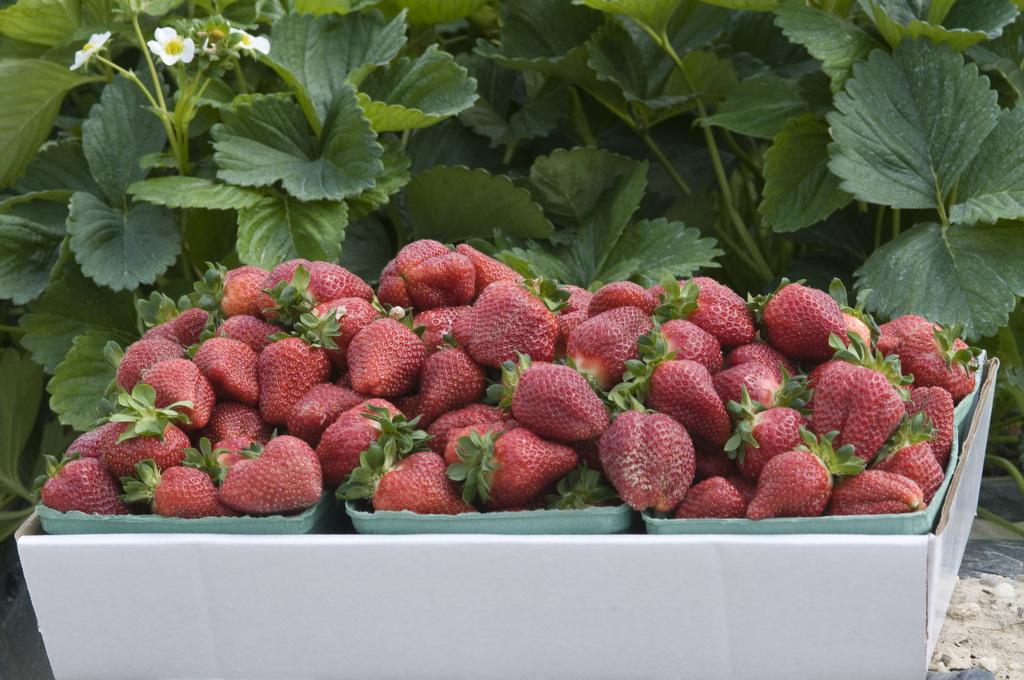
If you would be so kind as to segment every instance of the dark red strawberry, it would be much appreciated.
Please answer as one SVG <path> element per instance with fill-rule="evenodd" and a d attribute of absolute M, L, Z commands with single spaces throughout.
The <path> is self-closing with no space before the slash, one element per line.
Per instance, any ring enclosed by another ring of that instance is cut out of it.
<path fill-rule="evenodd" d="M 421 423 L 425 426 L 446 412 L 463 407 L 478 401 L 484 396 L 485 378 L 483 370 L 464 350 L 452 347 L 433 353 L 425 359 L 420 377 L 417 407 L 418 414 L 422 416 Z"/>
<path fill-rule="evenodd" d="M 361 404 L 365 398 L 352 390 L 327 383 L 313 386 L 294 406 L 287 419 L 287 427 L 289 434 L 301 438 L 312 446 L 316 447 L 324 431 L 340 414 Z"/>
<path fill-rule="evenodd" d="M 131 511 L 119 498 L 121 490 L 116 480 L 97 458 L 83 458 L 72 455 L 59 461 L 52 456 L 46 456 L 45 479 L 40 491 L 40 498 L 44 506 L 60 512 L 80 511 L 85 513 L 104 515 L 127 514 Z"/>
<path fill-rule="evenodd" d="M 248 315 L 238 315 L 225 320 L 216 331 L 216 336 L 234 339 L 243 342 L 256 352 L 261 352 L 266 346 L 272 342 L 271 336 L 280 331 L 278 327 L 264 320 Z"/>
<path fill-rule="evenodd" d="M 237 512 L 252 515 L 263 515 L 287 513 L 303 510 L 319 501 L 323 487 L 323 480 L 320 465 L 316 455 L 307 443 L 295 437 L 283 435 L 270 440 L 258 456 L 252 459 L 238 461 L 230 468 L 219 490 L 220 501 Z"/>
<path fill-rule="evenodd" d="M 652 287 L 651 292 L 661 301 L 655 312 L 660 322 L 672 319 L 685 319 L 695 324 L 715 337 L 723 347 L 732 347 L 752 342 L 756 331 L 753 316 L 744 300 L 729 288 L 707 277 L 695 277 L 682 286 L 672 278 L 666 278 L 660 286 Z"/>
<path fill-rule="evenodd" d="M 943 482 L 944 472 L 932 450 L 931 443 L 934 437 L 934 429 L 925 414 L 920 413 L 912 417 L 905 417 L 900 426 L 875 459 L 873 468 L 902 475 L 916 482 L 921 489 L 925 502 L 929 502 Z"/>
<path fill-rule="evenodd" d="M 602 469 L 623 500 L 636 510 L 650 509 L 659 513 L 667 513 L 677 506 L 689 489 L 694 479 L 695 462 L 693 444 L 685 428 L 666 414 L 628 411 L 619 415 L 600 438 L 599 453 Z"/>
<path fill-rule="evenodd" d="M 262 444 L 268 442 L 273 429 L 263 421 L 257 409 L 247 405 L 231 402 L 221 402 L 214 406 L 212 413 L 202 435 L 215 442 L 241 436 L 248 441 L 255 441 Z"/>
<path fill-rule="evenodd" d="M 906 513 L 921 510 L 925 507 L 922 491 L 916 482 L 899 474 L 877 470 L 866 470 L 858 475 L 839 481 L 832 494 L 828 509 L 830 515 L 873 515 Z"/>
<path fill-rule="evenodd" d="M 156 390 L 156 407 L 161 408 L 174 408 L 173 404 L 181 403 L 178 409 L 189 419 L 181 424 L 182 429 L 189 431 L 201 429 L 208 423 L 215 401 L 215 394 L 213 388 L 194 363 L 186 359 L 169 359 L 158 363 L 143 372 L 143 380 Z"/>
<path fill-rule="evenodd" d="M 569 295 L 563 307 L 559 310 L 559 314 L 563 315 L 578 312 L 588 312 L 590 304 L 593 298 L 593 294 L 584 288 L 569 284 L 564 284 L 560 288 Z"/>
<path fill-rule="evenodd" d="M 521 282 L 524 278 L 515 271 L 506 265 L 467 244 L 463 243 L 456 246 L 456 251 L 466 257 L 473 263 L 475 270 L 475 295 L 479 295 L 488 285 L 497 281 Z"/>
<path fill-rule="evenodd" d="M 331 300 L 317 305 L 313 313 L 322 318 L 329 314 L 333 316 L 338 325 L 337 335 L 331 337 L 335 347 L 327 350 L 328 356 L 335 367 L 340 370 L 347 370 L 347 356 L 348 348 L 352 340 L 359 331 L 374 321 L 381 318 L 381 313 L 369 302 L 361 298 L 350 297 Z"/>
<path fill-rule="evenodd" d="M 358 298 L 368 302 L 373 299 L 373 290 L 365 281 L 345 268 L 337 264 L 323 261 L 314 261 L 309 264 L 309 280 L 308 289 L 315 302 L 319 303 L 346 298 Z"/>
<path fill-rule="evenodd" d="M 808 424 L 799 411 L 786 407 L 764 408 L 752 401 L 744 389 L 741 402 L 732 401 L 727 405 L 736 420 L 735 429 L 725 447 L 730 457 L 735 459 L 740 472 L 749 479 L 757 481 L 765 464 L 775 456 L 792 450 L 801 444 L 800 429 Z"/>
<path fill-rule="evenodd" d="M 143 372 L 161 361 L 184 357 L 183 347 L 175 341 L 157 337 L 138 340 L 127 347 L 118 368 L 116 377 L 118 385 L 123 389 L 130 391 L 137 384 L 141 381 Z"/>
<path fill-rule="evenodd" d="M 728 414 L 716 391 L 711 375 L 703 365 L 689 360 L 672 360 L 657 365 L 651 373 L 649 391 L 646 402 L 649 407 L 673 417 L 683 425 L 692 436 L 713 447 L 722 447 L 730 437 L 731 423 Z"/>
<path fill-rule="evenodd" d="M 721 448 L 711 448 L 704 444 L 702 448 L 697 448 L 695 452 L 695 480 L 702 480 L 716 476 L 731 477 L 739 474 L 736 464 Z"/>
<path fill-rule="evenodd" d="M 654 294 L 638 284 L 628 281 L 618 281 L 604 285 L 595 292 L 588 307 L 588 316 L 592 317 L 615 308 L 629 306 L 639 308 L 645 315 L 650 316 L 658 304 L 658 299 Z"/>
<path fill-rule="evenodd" d="M 601 466 L 599 452 L 599 437 L 593 439 L 574 442 L 572 445 L 582 463 L 586 464 L 590 469 L 603 473 Z"/>
<path fill-rule="evenodd" d="M 406 395 L 395 399 L 394 403 L 398 410 L 409 419 L 422 415 L 420 405 L 420 395 L 415 394 L 413 395 Z"/>
<path fill-rule="evenodd" d="M 954 406 L 952 397 L 946 390 L 940 387 L 915 387 L 911 392 L 911 404 L 908 405 L 907 410 L 909 417 L 922 412 L 930 421 L 934 429 L 934 438 L 931 443 L 932 450 L 940 466 L 944 470 L 951 456 L 951 449 L 953 441 Z"/>
<path fill-rule="evenodd" d="M 225 317 L 231 317 L 241 315 L 259 316 L 261 314 L 260 299 L 264 280 L 268 277 L 268 272 L 255 266 L 246 265 L 228 271 L 224 278 L 224 289 L 220 304 Z"/>
<path fill-rule="evenodd" d="M 226 516 L 236 514 L 219 502 L 216 487 L 208 474 L 193 467 L 176 466 L 161 472 L 153 461 L 148 459 L 137 463 L 134 476 L 125 476 L 121 480 L 125 493 L 121 498 L 128 503 L 146 503 L 154 514 L 170 517 L 178 517 L 190 519 L 213 516 Z"/>
<path fill-rule="evenodd" d="M 557 315 L 548 307 L 558 307 L 559 302 L 554 296 L 556 292 L 551 282 L 530 282 L 533 292 L 524 284 L 507 281 L 498 281 L 487 287 L 475 301 L 467 323 L 468 339 L 466 348 L 475 361 L 483 365 L 498 368 L 504 362 L 516 359 L 517 353 L 523 353 L 538 361 L 553 361 L 558 331 Z"/>
<path fill-rule="evenodd" d="M 321 463 L 326 486 L 330 488 L 339 485 L 359 464 L 360 455 L 383 434 L 395 441 L 404 454 L 423 447 L 427 439 L 426 434 L 416 429 L 416 422 L 408 420 L 393 404 L 381 399 L 371 399 L 342 413 L 324 431 L 315 451 Z"/>
<path fill-rule="evenodd" d="M 476 292 L 476 269 L 472 260 L 465 255 L 448 249 L 445 245 L 433 240 L 425 239 L 410 243 L 401 249 L 394 260 L 392 270 L 382 272 L 378 296 L 383 303 L 391 305 L 408 306 L 409 302 L 418 310 L 464 305 L 472 302 Z"/>
<path fill-rule="evenodd" d="M 118 423 L 107 422 L 78 436 L 67 448 L 66 456 L 76 453 L 83 458 L 100 458 L 103 452 L 115 444 L 120 434 Z"/>
<path fill-rule="evenodd" d="M 727 477 L 715 476 L 701 481 L 691 488 L 673 514 L 674 518 L 742 518 L 746 516 L 747 507 L 754 495 L 754 486 L 749 480 L 738 476 Z"/>
<path fill-rule="evenodd" d="M 793 364 L 780 352 L 771 346 L 761 342 L 754 342 L 734 348 L 724 357 L 724 368 L 730 368 L 745 363 L 760 363 L 773 370 L 775 378 L 781 383 L 783 379 L 783 369 L 790 375 L 794 375 L 796 372 Z"/>
<path fill-rule="evenodd" d="M 548 486 L 558 481 L 576 467 L 579 461 L 575 451 L 570 447 L 543 439 L 527 429 L 521 427 L 500 433 L 485 433 L 472 432 L 458 439 L 456 444 L 460 462 L 448 467 L 448 476 L 455 481 L 464 482 L 462 496 L 465 501 L 471 504 L 478 499 L 486 503 L 489 508 L 496 510 L 525 506 L 541 495 Z"/>
<path fill-rule="evenodd" d="M 589 318 L 586 309 L 568 313 L 560 313 L 557 317 L 558 330 L 557 334 L 555 354 L 557 358 L 563 358 L 567 356 L 567 348 L 568 338 L 575 329 Z"/>
<path fill-rule="evenodd" d="M 328 382 L 331 366 L 324 348 L 311 345 L 302 338 L 289 337 L 272 343 L 260 353 L 257 366 L 260 390 L 259 409 L 262 419 L 270 425 L 285 425 L 289 414 L 299 400 L 316 384 Z"/>
<path fill-rule="evenodd" d="M 837 335 L 845 344 L 848 340 L 845 322 L 838 303 L 825 292 L 783 279 L 781 286 L 773 295 L 755 301 L 760 307 L 765 331 L 769 343 L 791 359 L 816 362 L 830 359 L 836 350 L 829 343 L 831 334 Z"/>
<path fill-rule="evenodd" d="M 213 388 L 218 399 L 238 402 L 250 405 L 257 405 L 259 396 L 259 386 L 257 374 L 258 354 L 243 342 L 227 338 L 214 337 L 207 340 L 200 345 L 193 358 L 193 362 Z"/>
<path fill-rule="evenodd" d="M 114 477 L 131 476 L 137 463 L 148 458 L 153 459 L 161 470 L 180 464 L 190 443 L 187 435 L 172 423 L 182 421 L 187 417 L 180 411 L 187 403 L 173 403 L 163 407 L 157 407 L 157 394 L 153 387 L 145 383 L 139 383 L 130 393 L 124 392 L 118 395 L 118 412 L 111 416 L 110 421 L 118 424 L 118 437 L 114 444 L 102 453 L 101 460 Z"/>
<path fill-rule="evenodd" d="M 955 326 L 942 330 L 920 327 L 908 332 L 899 345 L 897 351 L 904 374 L 913 377 L 915 387 L 941 387 L 947 390 L 956 403 L 971 393 L 974 389 L 977 366 L 976 357 L 978 350 L 970 348 L 959 336 L 962 327 Z"/>
<path fill-rule="evenodd" d="M 414 305 L 405 285 L 405 281 L 398 275 L 394 258 L 385 265 L 381 272 L 377 292 L 378 299 L 388 305 L 411 309 Z"/>
<path fill-rule="evenodd" d="M 369 499 L 375 511 L 407 511 L 423 514 L 437 514 L 450 515 L 475 511 L 460 497 L 458 488 L 448 477 L 445 462 L 438 454 L 429 451 L 413 453 L 402 459 L 384 447 L 373 445 L 361 457 L 360 465 L 337 493 L 338 497 L 350 500 Z"/>
<path fill-rule="evenodd" d="M 143 335 L 143 339 L 152 338 L 162 338 L 176 342 L 184 348 L 199 343 L 202 332 L 206 329 L 209 318 L 208 312 L 199 308 L 190 308 L 182 311 L 178 316 L 171 320 L 152 327 Z"/>
<path fill-rule="evenodd" d="M 433 451 L 443 454 L 448 440 L 449 433 L 470 425 L 489 423 L 502 423 L 508 418 L 503 410 L 495 407 L 483 404 L 473 404 L 442 415 L 432 422 L 426 431 L 433 437 L 428 444 Z"/>
<path fill-rule="evenodd" d="M 913 331 L 920 328 L 939 329 L 938 324 L 933 324 L 923 317 L 916 315 L 901 315 L 881 325 L 879 337 L 876 344 L 878 351 L 885 355 L 896 353 L 904 338 Z"/>
<path fill-rule="evenodd" d="M 638 339 L 652 330 L 654 324 L 649 315 L 634 306 L 616 308 L 589 318 L 570 333 L 567 343 L 566 353 L 578 371 L 589 376 L 603 389 L 609 389 L 621 380 L 626 368 L 626 362 L 639 358 Z"/>
<path fill-rule="evenodd" d="M 371 323 L 358 332 L 349 345 L 347 359 L 350 379 L 355 390 L 363 394 L 379 397 L 396 397 L 410 392 L 416 385 L 427 352 L 420 339 L 409 327 L 391 318 L 384 318 Z"/>
<path fill-rule="evenodd" d="M 467 323 L 472 307 L 468 305 L 456 307 L 440 307 L 417 313 L 413 320 L 413 329 L 423 328 L 420 338 L 430 353 L 447 344 L 444 336 L 450 336 L 458 346 L 466 347 L 468 337 L 468 330 Z"/>
<path fill-rule="evenodd" d="M 720 345 L 717 339 L 712 335 L 691 322 L 679 319 L 666 321 L 661 327 L 661 332 L 665 339 L 669 351 L 675 353 L 675 359 L 687 359 L 703 364 L 711 374 L 719 372 L 723 365 L 723 358 Z"/>

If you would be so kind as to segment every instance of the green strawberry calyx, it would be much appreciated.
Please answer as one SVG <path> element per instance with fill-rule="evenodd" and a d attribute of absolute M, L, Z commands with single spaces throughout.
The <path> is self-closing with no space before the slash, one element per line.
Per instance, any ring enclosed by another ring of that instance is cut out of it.
<path fill-rule="evenodd" d="M 376 492 L 382 478 L 396 466 L 400 458 L 395 440 L 388 438 L 379 438 L 360 454 L 359 464 L 336 490 L 336 498 L 343 500 L 363 500 L 372 498 Z"/>
<path fill-rule="evenodd" d="M 877 464 L 888 459 L 904 448 L 920 443 L 933 441 L 935 434 L 935 429 L 931 420 L 925 412 L 919 412 L 911 416 L 905 415 L 896 430 L 876 456 L 873 463 Z"/>
<path fill-rule="evenodd" d="M 164 433 L 168 425 L 175 422 L 190 423 L 189 416 L 177 409 L 192 408 L 194 403 L 189 400 L 179 401 L 163 407 L 156 407 L 156 390 L 147 383 L 138 383 L 130 393 L 123 391 L 117 397 L 119 411 L 108 418 L 110 422 L 128 423 L 129 425 L 119 437 L 117 444 L 136 437 L 153 437 L 163 440 Z"/>
<path fill-rule="evenodd" d="M 678 280 L 674 276 L 666 275 L 659 281 L 664 291 L 659 304 L 654 311 L 654 317 L 656 321 L 661 322 L 677 319 L 686 319 L 698 309 L 698 300 L 700 292 L 698 284 L 691 280 L 681 287 Z"/>
<path fill-rule="evenodd" d="M 856 318 L 867 326 L 873 339 L 877 338 L 881 333 L 877 323 L 872 315 L 865 311 L 863 302 L 872 291 L 867 289 L 861 290 L 858 294 L 856 306 L 850 306 L 847 290 L 841 279 L 834 277 L 829 286 L 829 295 L 835 300 L 843 314 Z"/>
<path fill-rule="evenodd" d="M 157 291 L 153 291 L 148 298 L 140 298 L 135 301 L 135 307 L 138 316 L 146 327 L 150 328 L 175 319 L 188 305 L 188 298 L 183 298 L 176 303 L 173 299 Z"/>
<path fill-rule="evenodd" d="M 645 403 L 650 387 L 650 381 L 654 371 L 659 365 L 676 357 L 678 351 L 670 350 L 666 339 L 661 331 L 660 322 L 655 321 L 654 327 L 649 333 L 638 338 L 637 343 L 640 358 L 627 360 L 624 365 L 625 369 L 622 380 L 607 393 L 605 401 L 614 414 L 632 410 L 642 412 L 646 411 Z"/>
<path fill-rule="evenodd" d="M 279 281 L 273 287 L 262 290 L 273 300 L 271 305 L 263 310 L 265 317 L 275 324 L 287 329 L 293 328 L 303 315 L 312 312 L 315 306 L 315 301 L 308 289 L 310 280 L 310 274 L 308 269 L 300 264 L 295 270 L 290 280 Z"/>
<path fill-rule="evenodd" d="M 201 278 L 193 284 L 193 292 L 189 297 L 194 306 L 201 308 L 212 314 L 220 313 L 220 304 L 223 297 L 227 270 L 226 266 L 216 263 L 206 262 L 206 270 Z"/>
<path fill-rule="evenodd" d="M 795 410 L 804 411 L 813 394 L 813 389 L 808 387 L 807 376 L 797 374 L 792 376 L 780 361 L 779 368 L 782 378 L 781 385 L 772 396 L 772 404 L 777 407 L 787 407 Z"/>
<path fill-rule="evenodd" d="M 372 421 L 379 427 L 378 441 L 383 438 L 393 440 L 396 446 L 396 453 L 399 458 L 403 458 L 414 452 L 425 450 L 427 443 L 434 437 L 417 427 L 420 420 L 420 415 L 408 420 L 403 413 L 392 414 L 387 408 L 370 405 L 367 413 L 363 413 L 362 417 Z"/>
<path fill-rule="evenodd" d="M 339 349 L 334 339 L 341 334 L 339 320 L 347 313 L 343 306 L 319 315 L 313 312 L 308 312 L 301 315 L 293 327 L 293 334 L 303 340 L 311 346 L 330 350 Z"/>
<path fill-rule="evenodd" d="M 570 296 L 570 292 L 553 279 L 541 277 L 523 279 L 522 285 L 528 291 L 543 302 L 550 312 L 556 313 L 565 307 Z"/>
<path fill-rule="evenodd" d="M 947 369 L 952 369 L 955 364 L 961 364 L 969 373 L 978 369 L 976 359 L 981 350 L 975 347 L 956 348 L 955 342 L 961 338 L 964 327 L 960 324 L 955 324 L 942 329 L 935 329 L 934 334 L 939 352 L 945 362 Z"/>
<path fill-rule="evenodd" d="M 556 488 L 556 493 L 546 496 L 547 508 L 552 509 L 561 509 L 566 510 L 608 505 L 619 502 L 620 498 L 615 490 L 600 472 L 592 469 L 586 463 L 582 463 L 558 482 Z"/>
<path fill-rule="evenodd" d="M 135 464 L 135 476 L 125 476 L 120 478 L 121 485 L 125 493 L 119 497 L 122 501 L 129 504 L 140 503 L 153 503 L 155 492 L 161 481 L 161 472 L 153 459 L 145 459 Z"/>
<path fill-rule="evenodd" d="M 220 460 L 220 456 L 231 452 L 224 447 L 214 448 L 207 437 L 201 437 L 198 447 L 186 449 L 183 465 L 201 470 L 209 476 L 215 485 L 219 486 L 227 475 L 228 469 Z"/>
<path fill-rule="evenodd" d="M 760 445 L 753 433 L 756 418 L 757 414 L 764 410 L 764 406 L 752 399 L 745 385 L 741 387 L 741 402 L 730 400 L 726 406 L 736 423 L 732 434 L 723 448 L 729 457 L 742 463 L 745 459 L 745 452 L 747 447 L 760 448 Z"/>
<path fill-rule="evenodd" d="M 507 411 L 511 409 L 512 401 L 520 379 L 532 365 L 532 359 L 527 355 L 517 352 L 517 361 L 503 361 L 501 368 L 501 380 L 489 386 L 486 392 L 488 401 Z"/>
<path fill-rule="evenodd" d="M 805 427 L 800 427 L 800 436 L 803 443 L 795 450 L 807 451 L 815 455 L 830 474 L 836 476 L 855 476 L 865 469 L 865 461 L 855 455 L 854 445 L 846 444 L 836 449 L 833 444 L 838 435 L 838 431 L 832 431 L 818 437 Z"/>
<path fill-rule="evenodd" d="M 896 354 L 885 356 L 880 352 L 866 345 L 861 337 L 855 334 L 850 334 L 848 344 L 844 342 L 839 335 L 832 333 L 829 339 L 829 344 L 835 351 L 833 358 L 876 371 L 885 376 L 889 383 L 900 391 L 905 400 L 910 399 L 906 387 L 913 382 L 913 377 L 903 375 L 899 358 Z"/>
<path fill-rule="evenodd" d="M 472 429 L 468 434 L 459 438 L 456 449 L 459 461 L 448 466 L 447 476 L 454 481 L 463 483 L 462 496 L 465 502 L 472 505 L 478 500 L 486 502 L 490 500 L 494 474 L 500 467 L 495 455 L 495 444 L 502 433 L 491 431 L 482 433 Z"/>

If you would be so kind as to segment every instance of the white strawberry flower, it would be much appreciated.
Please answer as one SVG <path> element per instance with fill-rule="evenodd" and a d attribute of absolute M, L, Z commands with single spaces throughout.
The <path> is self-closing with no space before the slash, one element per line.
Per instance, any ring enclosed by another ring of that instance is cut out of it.
<path fill-rule="evenodd" d="M 257 52 L 266 55 L 270 53 L 270 42 L 268 38 L 264 36 L 254 36 L 243 30 L 231 27 L 230 32 L 240 36 L 239 47 L 250 52 Z"/>
<path fill-rule="evenodd" d="M 193 60 L 196 51 L 194 41 L 190 38 L 183 38 L 179 36 L 176 30 L 170 27 L 159 27 L 154 32 L 155 39 L 147 42 L 150 51 L 157 55 L 165 65 L 171 66 L 179 62 L 187 64 Z"/>
<path fill-rule="evenodd" d="M 92 56 L 101 51 L 111 36 L 110 31 L 92 35 L 82 48 L 75 53 L 74 62 L 70 67 L 71 70 L 76 70 L 88 63 Z"/>

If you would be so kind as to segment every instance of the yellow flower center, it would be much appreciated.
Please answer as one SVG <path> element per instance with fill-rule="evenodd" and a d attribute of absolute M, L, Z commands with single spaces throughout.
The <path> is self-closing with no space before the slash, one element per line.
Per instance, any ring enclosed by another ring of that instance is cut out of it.
<path fill-rule="evenodd" d="M 241 40 L 241 44 L 246 47 L 251 46 L 251 36 L 247 34 L 242 34 Z"/>
<path fill-rule="evenodd" d="M 93 44 L 88 42 L 83 46 L 82 51 L 87 52 L 93 49 Z"/>
<path fill-rule="evenodd" d="M 184 50 L 184 45 L 182 40 L 176 37 L 167 42 L 165 46 L 165 51 L 170 55 L 176 55 L 181 54 Z"/>

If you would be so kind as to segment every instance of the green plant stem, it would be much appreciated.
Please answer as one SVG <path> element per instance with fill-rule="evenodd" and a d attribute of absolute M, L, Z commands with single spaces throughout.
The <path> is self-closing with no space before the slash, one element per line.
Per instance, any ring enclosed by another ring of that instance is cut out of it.
<path fill-rule="evenodd" d="M 900 209 L 892 209 L 892 234 L 894 239 L 900 235 L 901 227 L 901 218 Z"/>
<path fill-rule="evenodd" d="M 1003 457 L 991 454 L 985 455 L 985 461 L 990 464 L 993 464 L 1004 469 L 1010 477 L 1014 479 L 1022 495 L 1024 495 L 1024 475 L 1013 462 Z"/>
<path fill-rule="evenodd" d="M 234 68 L 234 72 L 237 84 L 241 94 L 245 94 L 249 92 L 249 86 L 240 64 L 236 61 Z"/>
<path fill-rule="evenodd" d="M 644 142 L 659 161 L 673 180 L 683 193 L 689 195 L 693 191 L 673 166 L 671 162 L 646 129 L 638 129 L 637 133 Z"/>
<path fill-rule="evenodd" d="M 20 327 L 16 326 L 8 325 L 4 324 L 0 324 L 0 333 L 6 333 L 10 335 L 23 335 L 27 332 Z"/>
<path fill-rule="evenodd" d="M 147 65 L 153 85 L 158 107 L 162 114 L 160 117 L 177 162 L 180 174 L 187 175 L 189 171 L 189 166 L 186 148 L 184 156 L 179 146 L 178 137 L 170 120 L 170 115 L 160 82 L 156 67 L 148 48 L 138 20 L 138 15 L 133 13 L 131 17 L 132 25 L 139 43 L 139 48 Z M 136 80 L 141 86 L 141 81 Z"/>
<path fill-rule="evenodd" d="M 977 509 L 977 515 L 1007 530 L 1015 533 L 1024 537 L 1024 527 L 1019 526 L 992 512 L 980 506 Z"/>
<path fill-rule="evenodd" d="M 723 135 L 729 148 L 746 168 L 755 173 L 760 174 L 761 170 L 751 157 L 749 156 L 739 143 L 728 130 L 723 130 Z"/>
<path fill-rule="evenodd" d="M 883 226 L 886 206 L 880 205 L 877 212 L 875 224 L 874 237 L 874 247 L 877 251 L 881 244 Z"/>
<path fill-rule="evenodd" d="M 577 88 L 569 86 L 570 114 L 579 135 L 584 144 L 589 147 L 596 147 L 597 143 L 590 126 Z"/>
<path fill-rule="evenodd" d="M 518 144 L 518 140 L 514 140 L 506 145 L 502 160 L 503 165 L 509 165 L 511 162 Z"/>

